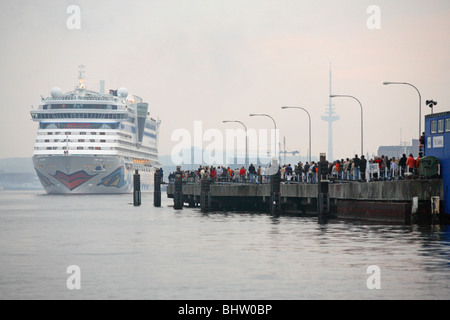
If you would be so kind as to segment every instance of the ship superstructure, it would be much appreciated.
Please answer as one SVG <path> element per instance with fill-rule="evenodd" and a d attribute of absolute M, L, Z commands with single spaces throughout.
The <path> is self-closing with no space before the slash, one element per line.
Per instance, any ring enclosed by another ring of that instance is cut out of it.
<path fill-rule="evenodd" d="M 64 93 L 56 87 L 51 90 L 51 96 L 42 99 L 38 107 L 30 112 L 33 120 L 39 123 L 34 150 L 33 163 L 40 181 L 48 193 L 124 193 L 131 192 L 133 188 L 133 175 L 137 169 L 141 176 L 141 190 L 149 190 L 153 182 L 153 172 L 161 166 L 158 159 L 158 136 L 160 120 L 151 116 L 148 110 L 148 104 L 137 96 L 129 94 L 125 87 L 105 93 L 89 90 L 85 87 L 83 66 L 80 66 L 79 82 L 73 91 Z"/>

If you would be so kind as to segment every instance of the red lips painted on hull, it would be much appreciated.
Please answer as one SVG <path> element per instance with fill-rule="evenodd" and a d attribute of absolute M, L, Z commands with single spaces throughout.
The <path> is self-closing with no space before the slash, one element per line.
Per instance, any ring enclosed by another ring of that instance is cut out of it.
<path fill-rule="evenodd" d="M 54 176 L 53 174 L 52 176 L 59 181 L 70 190 L 72 191 L 73 190 L 84 183 L 89 180 L 96 175 L 91 175 L 87 174 L 84 170 L 78 171 L 69 175 L 58 170 L 57 170 Z"/>

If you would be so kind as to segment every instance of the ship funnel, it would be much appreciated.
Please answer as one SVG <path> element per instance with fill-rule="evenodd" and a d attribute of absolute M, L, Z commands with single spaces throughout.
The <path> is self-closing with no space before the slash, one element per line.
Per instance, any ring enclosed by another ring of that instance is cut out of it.
<path fill-rule="evenodd" d="M 138 142 L 142 144 L 145 127 L 148 109 L 148 103 L 138 103 L 137 106 L 137 124 Z"/>

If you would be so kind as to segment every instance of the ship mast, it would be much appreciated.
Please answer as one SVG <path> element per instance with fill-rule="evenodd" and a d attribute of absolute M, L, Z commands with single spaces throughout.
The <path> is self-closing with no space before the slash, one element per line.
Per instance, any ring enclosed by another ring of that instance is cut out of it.
<path fill-rule="evenodd" d="M 78 76 L 79 82 L 77 86 L 77 89 L 85 89 L 84 80 L 84 76 L 85 72 L 84 70 L 85 66 L 84 65 L 80 65 L 79 68 L 80 68 L 78 73 L 80 74 Z"/>

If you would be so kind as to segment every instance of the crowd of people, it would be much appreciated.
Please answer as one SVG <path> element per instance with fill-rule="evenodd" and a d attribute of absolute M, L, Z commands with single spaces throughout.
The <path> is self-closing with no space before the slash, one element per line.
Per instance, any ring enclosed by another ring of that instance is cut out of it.
<path fill-rule="evenodd" d="M 362 181 L 397 180 L 417 176 L 420 156 L 415 159 L 411 153 L 408 157 L 404 154 L 398 158 L 394 157 L 390 158 L 383 155 L 380 157 L 377 156 L 367 161 L 364 156 L 342 159 L 333 161 L 328 163 L 328 179 Z M 196 170 L 191 170 L 181 171 L 183 181 L 195 182 L 201 179 L 208 179 L 219 182 L 240 182 L 265 183 L 270 181 L 270 176 L 266 173 L 268 168 L 263 166 L 256 167 L 251 163 L 247 171 L 245 167 L 238 167 L 234 168 L 223 166 L 201 166 Z M 285 164 L 279 168 L 282 180 L 287 181 L 307 183 L 317 183 L 319 168 L 319 163 L 312 161 L 304 164 L 300 161 L 297 165 Z M 169 181 L 173 181 L 175 173 L 169 174 Z"/>
<path fill-rule="evenodd" d="M 249 182 L 262 183 L 267 181 L 266 167 L 258 166 L 258 169 L 251 163 L 247 171 L 244 167 L 237 167 L 233 169 L 229 167 L 221 166 L 213 167 L 215 166 L 202 166 L 201 164 L 197 170 L 189 170 L 181 171 L 182 178 L 184 181 L 195 182 L 201 179 L 209 179 L 213 181 L 226 182 Z M 175 172 L 169 175 L 169 181 L 173 181 L 175 177 Z"/>

